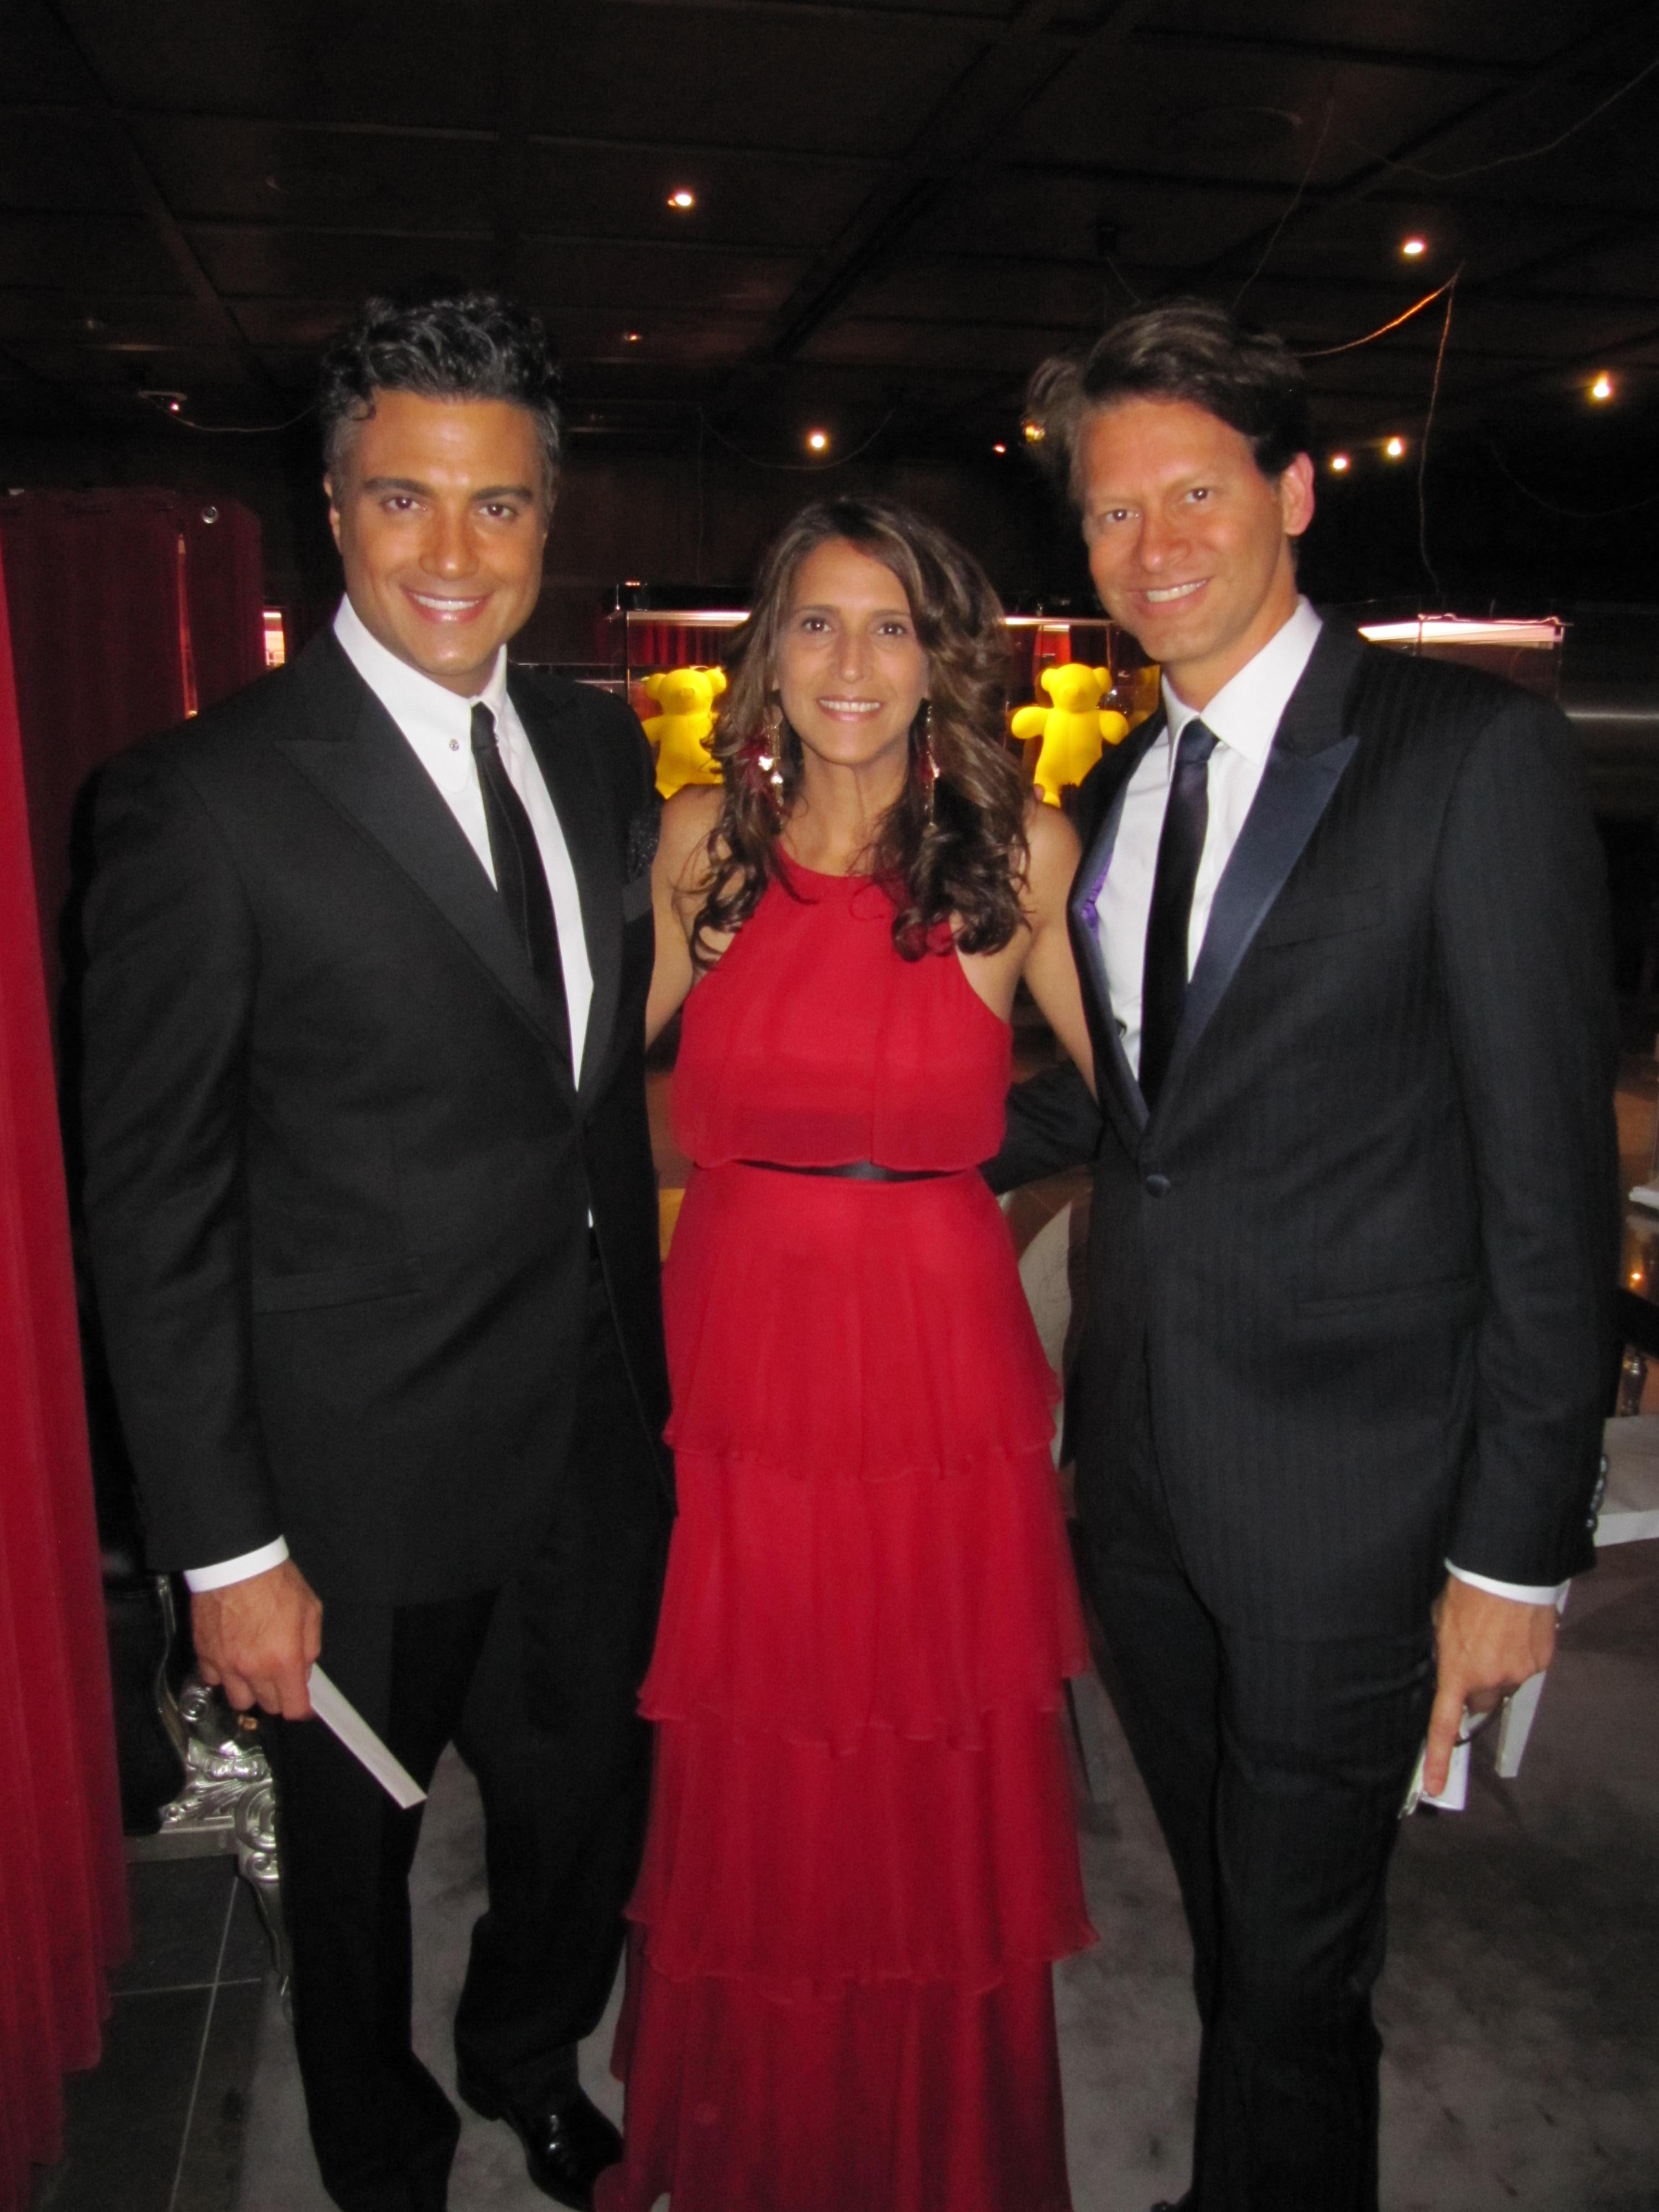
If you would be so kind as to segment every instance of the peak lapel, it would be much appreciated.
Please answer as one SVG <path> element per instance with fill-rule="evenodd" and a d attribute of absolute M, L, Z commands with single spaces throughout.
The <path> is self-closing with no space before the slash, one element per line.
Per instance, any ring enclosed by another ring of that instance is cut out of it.
<path fill-rule="evenodd" d="M 1275 735 L 1260 787 L 1216 892 L 1200 953 L 1188 986 L 1176 1045 L 1159 1101 L 1164 1109 L 1255 936 L 1320 821 L 1359 741 L 1345 732 L 1346 701 L 1364 648 L 1354 630 L 1328 617 L 1300 683 L 1291 696 Z"/>
<path fill-rule="evenodd" d="M 1161 708 L 1102 762 L 1098 789 L 1088 794 L 1091 810 L 1082 823 L 1085 852 L 1074 881 L 1069 905 L 1070 933 L 1082 982 L 1085 1007 L 1095 1046 L 1097 1065 L 1109 1079 L 1108 1103 L 1126 1119 L 1132 1134 L 1137 1137 L 1147 1121 L 1146 1105 L 1125 1054 L 1112 1005 L 1105 963 L 1096 927 L 1096 902 L 1110 864 L 1128 783 L 1146 754 L 1164 732 L 1166 720 Z"/>
<path fill-rule="evenodd" d="M 591 1094 L 608 1057 L 617 1013 L 623 931 L 619 828 L 574 710 L 519 677 L 508 678 L 513 700 L 541 770 L 570 855 L 580 900 L 592 988 L 578 1087 Z"/>
<path fill-rule="evenodd" d="M 304 730 L 278 740 L 279 749 L 290 763 L 400 868 L 459 933 L 495 986 L 550 1048 L 556 1074 L 569 1085 L 568 1048 L 488 876 L 444 799 L 386 709 L 354 670 L 330 632 L 308 648 L 300 665 L 309 720 Z"/>

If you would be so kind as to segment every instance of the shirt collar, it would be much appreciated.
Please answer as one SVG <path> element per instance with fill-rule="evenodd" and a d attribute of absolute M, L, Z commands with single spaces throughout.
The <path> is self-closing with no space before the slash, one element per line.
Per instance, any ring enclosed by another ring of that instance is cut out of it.
<path fill-rule="evenodd" d="M 500 647 L 489 680 L 479 693 L 463 698 L 396 656 L 368 630 L 347 597 L 343 597 L 333 623 L 335 636 L 354 667 L 406 736 L 430 733 L 470 738 L 471 708 L 479 701 L 488 708 L 500 729 L 507 686 L 506 646 Z"/>
<path fill-rule="evenodd" d="M 1294 612 L 1255 655 L 1225 684 L 1201 711 L 1203 721 L 1222 744 L 1259 765 L 1265 763 L 1280 720 L 1311 656 L 1320 632 L 1321 617 L 1307 599 L 1299 597 Z M 1201 712 L 1180 699 L 1165 677 L 1162 687 L 1170 744 L 1177 743 L 1185 726 Z"/>

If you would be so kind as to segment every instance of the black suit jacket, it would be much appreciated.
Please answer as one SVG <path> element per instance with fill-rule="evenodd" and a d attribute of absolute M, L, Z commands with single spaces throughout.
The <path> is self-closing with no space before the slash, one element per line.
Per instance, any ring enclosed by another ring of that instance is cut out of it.
<path fill-rule="evenodd" d="M 1098 1150 L 1090 1261 L 1091 1306 L 1073 1381 L 1073 1427 L 1083 1510 L 1109 1530 L 1140 1398 L 1148 1392 L 1159 1473 L 1193 1582 L 1220 1618 L 1292 1638 L 1386 1632 L 1421 1621 L 1447 1558 L 1512 1583 L 1552 1584 L 1587 1564 L 1617 1260 L 1614 1035 L 1602 869 L 1571 726 L 1544 702 L 1468 670 L 1383 652 L 1328 620 L 1277 732 L 1260 790 L 1218 890 L 1164 1091 L 1150 1116 L 1120 1044 L 1098 944 L 1082 908 L 1109 854 L 1127 778 L 1163 724 L 1157 719 L 1103 760 L 1080 794 L 1084 851 L 1071 913 L 1107 1133 L 1076 1075 L 1063 1072 L 1016 1091 L 994 1181 L 1002 1187 Z"/>
<path fill-rule="evenodd" d="M 579 1087 L 563 1032 L 469 842 L 406 741 L 328 633 L 289 668 L 110 765 L 97 796 L 85 990 L 86 1207 L 101 1316 L 155 1566 L 175 1569 L 237 1556 L 282 1534 L 314 1586 L 398 1603 L 458 1595 L 502 1580 L 535 1536 L 568 1449 L 582 1342 L 590 1210 L 639 1411 L 667 1480 L 656 1200 L 642 1081 L 643 1008 L 653 953 L 648 872 L 654 801 L 648 750 L 628 708 L 592 689 L 513 673 L 509 689 L 552 796 L 575 868 L 595 985 Z"/>

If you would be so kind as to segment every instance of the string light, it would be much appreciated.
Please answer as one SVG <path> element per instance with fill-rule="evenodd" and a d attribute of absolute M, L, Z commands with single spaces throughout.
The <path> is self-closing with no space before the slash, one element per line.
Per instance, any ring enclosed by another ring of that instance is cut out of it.
<path fill-rule="evenodd" d="M 1046 434 L 1042 424 L 1032 420 L 1026 420 L 1022 425 L 1024 440 L 1030 444 L 1038 444 L 1043 441 Z"/>
<path fill-rule="evenodd" d="M 640 342 L 641 333 L 637 331 L 628 331 L 623 333 L 624 342 L 629 344 L 635 344 Z"/>
<path fill-rule="evenodd" d="M 1331 455 L 1328 464 L 1330 470 L 1334 473 L 1341 474 L 1348 471 L 1351 466 L 1351 457 L 1346 453 L 1338 453 Z"/>
<path fill-rule="evenodd" d="M 1006 442 L 998 441 L 994 443 L 993 449 L 994 453 L 999 456 L 1006 455 L 1007 449 Z"/>
<path fill-rule="evenodd" d="M 1386 457 L 1394 461 L 1401 459 L 1406 452 L 1406 441 L 1401 437 L 1395 434 L 1386 441 L 1383 449 Z"/>
<path fill-rule="evenodd" d="M 1589 387 L 1589 397 L 1595 402 L 1604 402 L 1613 397 L 1614 386 L 1613 380 L 1607 372 L 1601 372 Z"/>
<path fill-rule="evenodd" d="M 807 434 L 806 442 L 808 448 L 815 453 L 822 453 L 827 450 L 830 441 L 828 434 L 823 429 L 815 428 Z"/>
<path fill-rule="evenodd" d="M 667 204 L 671 209 L 683 212 L 691 210 L 696 205 L 696 196 L 690 190 L 683 187 L 675 190 L 668 197 Z"/>
<path fill-rule="evenodd" d="M 1414 235 L 1406 239 L 1401 244 L 1401 250 L 1402 256 L 1410 258 L 1420 258 L 1426 251 L 1426 242 L 1422 237 Z"/>

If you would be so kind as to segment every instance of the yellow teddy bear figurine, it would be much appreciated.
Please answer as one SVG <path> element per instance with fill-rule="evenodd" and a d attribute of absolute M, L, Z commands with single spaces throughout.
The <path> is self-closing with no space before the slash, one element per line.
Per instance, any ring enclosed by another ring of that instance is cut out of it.
<path fill-rule="evenodd" d="M 659 672 L 644 678 L 642 686 L 661 711 L 644 720 L 641 727 L 657 750 L 656 788 L 665 800 L 686 785 L 719 785 L 722 772 L 708 749 L 715 719 L 713 703 L 726 689 L 726 677 L 721 668 L 694 665 Z"/>
<path fill-rule="evenodd" d="M 1042 738 L 1042 745 L 1033 779 L 1047 804 L 1060 806 L 1062 788 L 1080 784 L 1101 757 L 1103 745 L 1121 743 L 1130 726 L 1121 714 L 1100 708 L 1101 696 L 1111 685 L 1110 670 L 1070 662 L 1044 670 L 1040 681 L 1053 702 L 1052 707 L 1028 706 L 1016 710 L 1011 720 L 1012 733 L 1018 738 Z"/>

